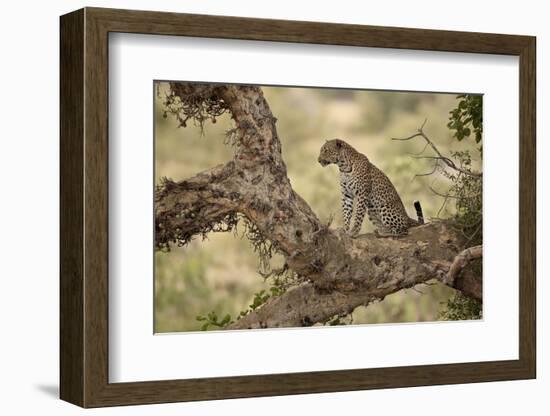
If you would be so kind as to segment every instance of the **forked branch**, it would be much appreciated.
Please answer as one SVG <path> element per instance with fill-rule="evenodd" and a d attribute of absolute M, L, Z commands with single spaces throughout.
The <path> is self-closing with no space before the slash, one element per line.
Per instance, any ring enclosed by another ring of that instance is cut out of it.
<path fill-rule="evenodd" d="M 425 134 L 423 129 L 427 121 L 426 118 L 422 125 L 417 131 L 418 132 L 408 137 L 400 138 L 392 138 L 392 140 L 401 141 L 406 141 L 411 140 L 417 137 L 421 137 L 425 140 L 426 144 L 422 152 L 419 153 L 413 156 L 417 158 L 427 159 L 431 159 L 435 160 L 434 169 L 430 174 L 434 172 L 440 162 L 444 163 L 448 167 L 458 172 L 468 175 L 476 177 L 481 177 L 483 173 L 468 170 L 456 165 L 456 164 L 451 158 L 444 156 L 426 134 Z M 421 156 L 428 145 L 433 150 L 436 155 L 434 156 Z M 428 174 L 418 175 L 416 176 L 427 176 Z"/>

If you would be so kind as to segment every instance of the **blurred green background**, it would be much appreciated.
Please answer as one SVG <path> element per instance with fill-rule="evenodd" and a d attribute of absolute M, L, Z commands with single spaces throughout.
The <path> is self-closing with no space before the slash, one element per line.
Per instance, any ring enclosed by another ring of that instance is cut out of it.
<path fill-rule="evenodd" d="M 326 139 L 342 138 L 365 155 L 389 176 L 401 196 L 410 216 L 415 218 L 413 200 L 420 199 L 426 220 L 432 217 L 448 217 L 453 212 L 451 203 L 441 210 L 443 198 L 432 193 L 430 186 L 444 193 L 450 185 L 439 173 L 418 178 L 414 175 L 432 171 L 433 161 L 414 158 L 410 154 L 420 152 L 426 143 L 420 138 L 405 142 L 391 141 L 391 137 L 406 137 L 416 132 L 427 117 L 425 132 L 444 155 L 456 150 L 475 150 L 474 140 L 457 141 L 446 126 L 450 111 L 457 106 L 456 94 L 445 94 L 281 87 L 262 87 L 273 114 L 278 119 L 277 127 L 292 186 L 309 204 L 323 223 L 333 216 L 332 227 L 342 227 L 340 200 L 339 175 L 335 165 L 323 169 L 317 162 L 319 150 Z M 221 317 L 227 313 L 234 317 L 251 303 L 253 294 L 269 286 L 258 273 L 259 261 L 240 229 L 236 233 L 211 233 L 205 241 L 198 238 L 184 248 L 173 248 L 170 253 L 155 252 L 155 332 L 197 331 L 201 325 L 195 317 L 214 311 Z M 232 127 L 229 115 L 220 116 L 216 124 L 206 123 L 204 131 L 190 122 L 186 128 L 179 128 L 173 116 L 164 117 L 162 98 L 169 86 L 160 82 L 156 85 L 155 118 L 156 184 L 163 176 L 178 181 L 231 159 L 233 150 L 231 146 L 224 144 L 225 131 Z M 439 283 L 401 291 L 387 297 L 381 302 L 356 309 L 352 315 L 354 324 L 426 321 L 438 320 L 440 312 L 455 291 Z M 371 232 L 373 227 L 365 218 L 362 233 Z M 480 160 L 475 160 L 472 166 L 480 168 Z"/>

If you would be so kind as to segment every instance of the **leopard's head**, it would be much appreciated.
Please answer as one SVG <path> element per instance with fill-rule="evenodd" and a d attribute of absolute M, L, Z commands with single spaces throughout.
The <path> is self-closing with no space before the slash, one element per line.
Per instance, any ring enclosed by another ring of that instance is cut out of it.
<path fill-rule="evenodd" d="M 346 143 L 339 139 L 335 139 L 324 142 L 326 143 L 321 147 L 319 156 L 318 161 L 323 167 L 332 164 L 340 164 L 344 156 L 343 154 Z"/>

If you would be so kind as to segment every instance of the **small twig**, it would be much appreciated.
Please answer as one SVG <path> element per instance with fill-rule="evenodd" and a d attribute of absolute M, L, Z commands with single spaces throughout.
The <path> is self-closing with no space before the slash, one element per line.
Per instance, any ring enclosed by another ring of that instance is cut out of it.
<path fill-rule="evenodd" d="M 443 202 L 436 215 L 437 217 L 438 218 L 445 207 L 448 201 L 448 200 L 446 197 Z"/>
<path fill-rule="evenodd" d="M 458 196 L 449 194 L 444 194 L 440 193 L 433 188 L 434 187 L 429 186 L 428 188 L 435 194 L 439 196 L 443 197 L 447 199 L 447 198 L 451 198 L 460 199 Z"/>
<path fill-rule="evenodd" d="M 473 232 L 467 240 L 468 243 L 476 236 L 480 229 L 482 225 L 482 221 L 480 220 L 478 225 L 474 232 Z"/>
<path fill-rule="evenodd" d="M 430 144 L 426 143 L 424 147 L 420 152 L 416 153 L 412 153 L 408 152 L 407 154 L 411 156 L 418 156 L 422 155 L 425 151 L 427 147 Z"/>
<path fill-rule="evenodd" d="M 429 186 L 429 189 L 435 194 L 444 198 L 443 202 L 438 211 L 436 215 L 438 218 L 441 213 L 445 207 L 450 197 L 451 198 L 460 199 L 456 196 L 448 193 L 446 194 L 442 194 L 438 192 L 431 186 Z M 458 176 L 459 177 L 461 173 L 459 173 Z"/>
<path fill-rule="evenodd" d="M 432 175 L 436 170 L 438 166 L 438 163 L 436 162 L 431 172 L 424 173 L 420 174 L 415 174 L 415 177 L 414 175 L 413 179 L 417 177 L 428 176 Z"/>

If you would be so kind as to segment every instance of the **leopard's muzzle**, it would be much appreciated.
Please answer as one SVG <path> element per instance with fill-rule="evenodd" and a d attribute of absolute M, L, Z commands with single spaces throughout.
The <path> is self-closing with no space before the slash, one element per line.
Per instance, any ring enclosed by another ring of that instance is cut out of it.
<path fill-rule="evenodd" d="M 330 162 L 320 157 L 319 156 L 318 161 L 321 165 L 322 166 L 324 167 L 328 165 L 329 163 L 330 165 Z"/>

